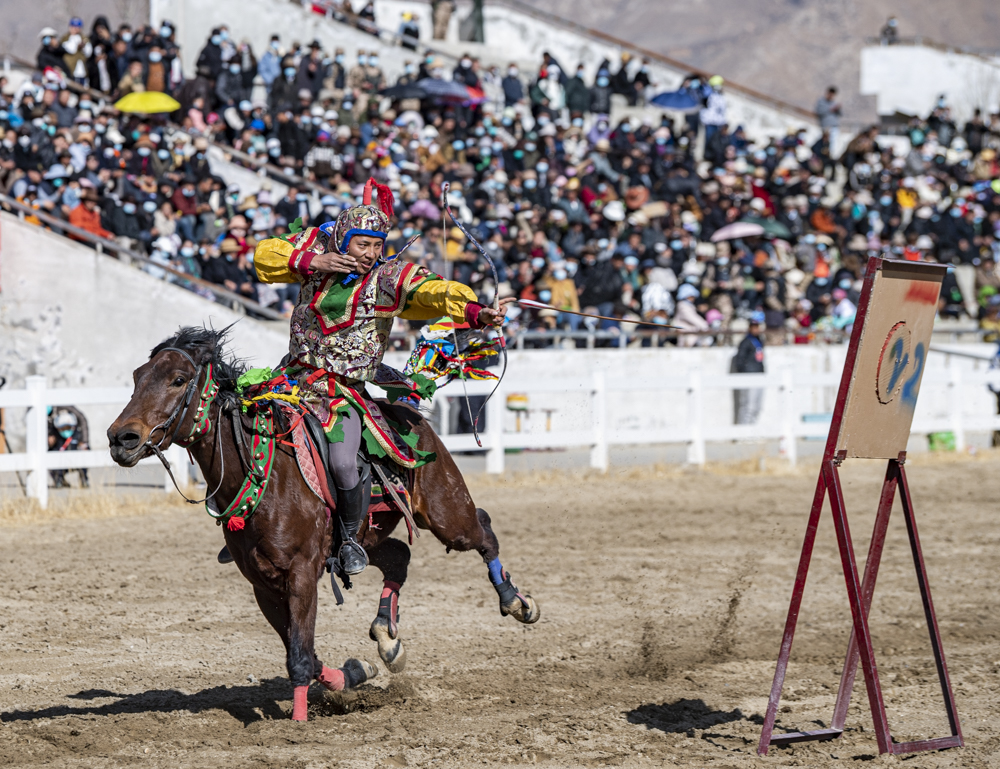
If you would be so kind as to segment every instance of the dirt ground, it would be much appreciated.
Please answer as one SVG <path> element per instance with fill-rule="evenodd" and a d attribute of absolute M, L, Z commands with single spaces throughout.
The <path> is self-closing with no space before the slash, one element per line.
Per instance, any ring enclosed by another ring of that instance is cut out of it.
<path fill-rule="evenodd" d="M 492 514 L 505 565 L 542 606 L 541 622 L 528 628 L 500 615 L 483 565 L 476 554 L 447 553 L 427 535 L 418 540 L 401 601 L 401 628 L 409 654 L 406 672 L 381 676 L 355 693 L 333 696 L 313 687 L 309 724 L 293 724 L 281 643 L 258 612 L 248 585 L 234 567 L 215 563 L 222 535 L 204 512 L 149 496 L 132 506 L 114 502 L 26 517 L 9 502 L 0 512 L 0 765 L 12 767 L 327 767 L 470 766 L 474 765 L 755 767 L 855 765 L 854 761 L 922 767 L 1000 767 L 1000 614 L 998 608 L 1000 457 L 985 452 L 973 460 L 915 459 L 910 466 L 914 500 L 967 748 L 905 758 L 878 757 L 862 684 L 858 683 L 843 739 L 773 750 L 765 760 L 754 754 L 817 469 L 759 472 L 756 464 L 697 472 L 651 468 L 598 475 L 558 474 L 470 480 L 476 502 Z M 896 740 L 944 735 L 948 730 L 897 503 L 872 611 L 876 654 Z M 778 731 L 828 724 L 848 634 L 849 614 L 829 515 L 823 521 L 790 666 Z M 339 609 L 323 583 L 316 644 L 321 660 L 336 666 L 349 656 L 379 659 L 366 631 L 379 601 L 378 574 L 371 568 Z M 858 553 L 865 554 L 882 471 L 878 463 L 857 463 L 842 470 Z"/>

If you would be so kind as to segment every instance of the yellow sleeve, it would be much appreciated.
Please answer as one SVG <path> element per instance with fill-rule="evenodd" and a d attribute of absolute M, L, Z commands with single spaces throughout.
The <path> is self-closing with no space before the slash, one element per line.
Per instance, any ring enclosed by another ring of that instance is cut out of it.
<path fill-rule="evenodd" d="M 465 310 L 468 303 L 477 301 L 477 297 L 471 288 L 461 283 L 442 279 L 426 281 L 417 287 L 410 296 L 406 309 L 401 313 L 400 317 L 411 320 L 428 320 L 446 316 L 459 323 L 465 322 Z"/>
<path fill-rule="evenodd" d="M 254 265 L 259 281 L 266 283 L 289 283 L 301 280 L 301 276 L 294 274 L 289 267 L 289 257 L 294 249 L 293 245 L 279 238 L 270 238 L 261 241 L 257 244 L 254 254 Z"/>
<path fill-rule="evenodd" d="M 311 227 L 298 234 L 292 244 L 280 238 L 271 238 L 260 241 L 255 248 L 254 265 L 258 278 L 264 283 L 288 283 L 301 281 L 311 273 L 310 264 L 313 257 L 322 250 L 317 238 L 320 233 L 319 228 Z"/>

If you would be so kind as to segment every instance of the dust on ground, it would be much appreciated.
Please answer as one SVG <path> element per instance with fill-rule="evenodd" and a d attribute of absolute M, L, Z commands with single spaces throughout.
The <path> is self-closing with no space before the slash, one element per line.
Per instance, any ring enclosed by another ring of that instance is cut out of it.
<path fill-rule="evenodd" d="M 528 628 L 498 614 L 497 599 L 477 554 L 446 552 L 428 535 L 417 540 L 409 579 L 401 594 L 401 630 L 409 654 L 406 673 L 381 676 L 356 692 L 330 696 L 313 687 L 308 725 L 289 721 L 291 687 L 285 677 L 283 649 L 235 567 L 215 563 L 222 535 L 205 512 L 148 495 L 134 500 L 77 500 L 43 514 L 5 505 L 0 521 L 0 764 L 5 766 L 283 768 L 501 765 L 753 767 L 888 764 L 901 758 L 879 758 L 859 674 L 845 736 L 834 742 L 800 744 L 759 759 L 755 753 L 817 467 L 790 471 L 755 463 L 695 472 L 663 467 L 609 473 L 541 473 L 504 479 L 472 478 L 472 494 L 493 518 L 506 568 L 542 604 L 542 621 Z M 1000 766 L 1000 732 L 995 721 L 1000 685 L 1000 614 L 998 610 L 1000 458 L 989 453 L 967 461 L 917 460 L 909 470 L 927 564 L 967 747 L 905 759 L 908 768 Z M 943 735 L 947 726 L 902 521 L 897 502 L 871 615 L 876 654 L 896 740 Z M 785 689 L 778 732 L 829 724 L 850 619 L 829 515 L 823 517 Z M 371 568 L 337 609 L 327 584 L 322 584 L 316 650 L 330 666 L 352 656 L 378 661 L 366 630 L 377 609 L 380 582 Z M 860 462 L 842 468 L 858 557 L 865 555 L 884 466 Z"/>

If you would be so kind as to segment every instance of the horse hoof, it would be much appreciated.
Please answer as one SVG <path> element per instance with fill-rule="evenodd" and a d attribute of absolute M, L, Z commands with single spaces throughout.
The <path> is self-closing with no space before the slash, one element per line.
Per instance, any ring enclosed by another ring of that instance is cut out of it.
<path fill-rule="evenodd" d="M 386 665 L 390 672 L 395 673 L 403 672 L 406 662 L 406 651 L 400 640 L 394 637 L 387 619 L 378 616 L 373 622 L 370 629 L 370 638 L 377 642 L 380 657 Z"/>
<path fill-rule="evenodd" d="M 388 645 L 379 644 L 378 650 L 381 658 L 391 673 L 399 673 L 404 670 L 406 663 L 406 651 L 400 640 L 397 639 Z"/>
<path fill-rule="evenodd" d="M 344 674 L 345 680 L 345 689 L 353 689 L 365 682 L 376 677 L 378 673 L 377 667 L 368 662 L 352 658 L 347 660 L 341 668 Z"/>
<path fill-rule="evenodd" d="M 515 619 L 524 624 L 532 624 L 538 621 L 541 615 L 540 607 L 534 599 L 528 594 L 521 594 L 507 605 L 501 604 L 500 609 L 503 616 L 513 616 Z"/>

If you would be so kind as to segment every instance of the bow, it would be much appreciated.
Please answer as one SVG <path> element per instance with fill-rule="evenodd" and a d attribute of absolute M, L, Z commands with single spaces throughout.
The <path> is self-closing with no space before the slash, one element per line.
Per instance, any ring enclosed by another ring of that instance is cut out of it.
<path fill-rule="evenodd" d="M 469 232 L 460 220 L 455 215 L 448 201 L 447 197 L 450 187 L 450 182 L 445 182 L 442 186 L 441 198 L 442 208 L 458 228 L 476 248 L 490 266 L 494 279 L 494 286 L 493 309 L 499 311 L 499 277 L 495 264 L 490 256 L 482 246 Z M 478 431 L 478 426 L 481 415 L 487 404 L 493 397 L 499 388 L 506 371 L 508 363 L 506 344 L 501 325 L 497 329 L 498 338 L 503 359 L 503 365 L 501 373 L 494 388 L 480 407 L 472 422 L 473 433 L 478 446 L 483 447 Z M 465 397 L 470 416 L 472 416 L 471 402 L 468 395 L 464 373 L 460 362 L 459 368 L 465 390 Z M 495 425 L 492 429 L 501 429 L 501 425 Z M 458 352 L 456 336 L 456 354 Z"/>

